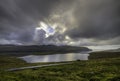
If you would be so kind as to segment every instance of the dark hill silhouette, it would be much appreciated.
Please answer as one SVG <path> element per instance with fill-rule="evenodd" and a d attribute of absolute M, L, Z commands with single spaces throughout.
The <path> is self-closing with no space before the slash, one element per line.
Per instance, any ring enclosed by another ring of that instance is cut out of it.
<path fill-rule="evenodd" d="M 26 54 L 24 55 L 29 54 L 49 54 L 62 53 L 66 53 L 77 52 L 88 51 L 92 51 L 86 47 L 80 47 L 72 46 L 68 46 L 64 45 L 66 46 L 62 46 L 48 45 L 31 45 L 27 46 L 23 45 L 0 45 L 0 54 L 16 54 L 14 55 L 18 54 L 22 54 L 20 55 L 24 54 L 22 55 Z"/>

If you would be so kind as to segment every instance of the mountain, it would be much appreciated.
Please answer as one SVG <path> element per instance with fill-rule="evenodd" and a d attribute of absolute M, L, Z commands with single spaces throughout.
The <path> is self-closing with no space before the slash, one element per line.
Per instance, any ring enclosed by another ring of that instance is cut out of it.
<path fill-rule="evenodd" d="M 48 45 L 32 45 L 28 46 L 20 45 L 0 45 L 0 54 L 50 54 L 63 53 L 67 53 L 78 52 L 87 51 L 91 51 L 91 49 L 86 48 L 88 47 L 83 47 L 69 46 L 62 46 Z"/>

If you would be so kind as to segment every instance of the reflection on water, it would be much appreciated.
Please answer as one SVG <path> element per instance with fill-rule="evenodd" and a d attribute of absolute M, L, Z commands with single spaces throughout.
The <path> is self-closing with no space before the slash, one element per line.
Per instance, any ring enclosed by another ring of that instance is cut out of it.
<path fill-rule="evenodd" d="M 89 54 L 77 53 L 69 53 L 65 54 L 61 54 L 49 55 L 30 55 L 22 57 L 19 57 L 29 63 L 33 63 L 42 62 L 55 62 L 68 61 L 81 60 L 88 60 L 88 58 Z"/>

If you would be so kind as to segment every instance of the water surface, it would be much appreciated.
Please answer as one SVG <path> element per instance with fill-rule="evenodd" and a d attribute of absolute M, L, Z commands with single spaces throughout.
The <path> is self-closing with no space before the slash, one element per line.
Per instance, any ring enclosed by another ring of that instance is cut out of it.
<path fill-rule="evenodd" d="M 89 54 L 81 53 L 69 53 L 65 54 L 61 54 L 47 55 L 30 55 L 22 57 L 19 57 L 28 63 L 32 63 L 43 62 L 56 62 L 69 61 L 82 60 L 88 60 L 88 58 Z"/>
<path fill-rule="evenodd" d="M 88 53 L 90 52 L 86 51 L 88 52 L 74 53 L 70 53 L 62 54 L 58 54 L 50 55 L 52 54 L 48 55 L 31 55 L 20 57 L 20 58 L 29 63 L 45 62 L 57 62 L 68 61 L 83 60 L 88 60 L 89 53 L 88 55 Z M 104 45 L 100 46 L 86 46 L 94 51 L 91 52 L 96 51 L 102 51 L 107 50 L 116 49 L 120 48 L 120 45 Z"/>

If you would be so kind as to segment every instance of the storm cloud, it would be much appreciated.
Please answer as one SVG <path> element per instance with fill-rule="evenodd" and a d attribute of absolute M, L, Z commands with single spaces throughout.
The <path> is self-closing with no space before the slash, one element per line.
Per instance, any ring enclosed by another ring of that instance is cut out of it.
<path fill-rule="evenodd" d="M 120 10 L 119 12 L 120 5 L 120 1 L 106 0 L 107 1 L 99 0 L 93 0 L 89 1 L 86 2 L 82 3 L 81 4 L 81 5 L 84 4 L 83 6 L 78 6 L 75 11 L 75 17 L 77 20 L 78 25 L 75 29 L 75 27 L 70 30 L 68 30 L 68 34 L 72 37 L 75 38 L 79 37 L 86 38 L 91 38 L 106 39 L 119 36 L 120 34 Z"/>
<path fill-rule="evenodd" d="M 114 0 L 0 0 L 0 44 L 57 44 L 67 44 L 82 45 L 97 44 L 98 42 L 101 44 L 120 44 L 119 40 L 120 38 L 120 10 L 119 12 L 120 6 L 120 1 Z M 44 30 L 39 32 L 44 33 L 44 35 L 39 35 L 37 38 L 37 42 L 39 42 L 40 43 L 36 43 L 36 40 L 34 39 L 35 31 L 36 27 L 38 27 L 40 22 L 44 22 L 46 24 L 51 27 L 55 26 L 54 29 L 55 33 L 49 37 L 45 37 L 45 33 L 46 34 Z"/>

